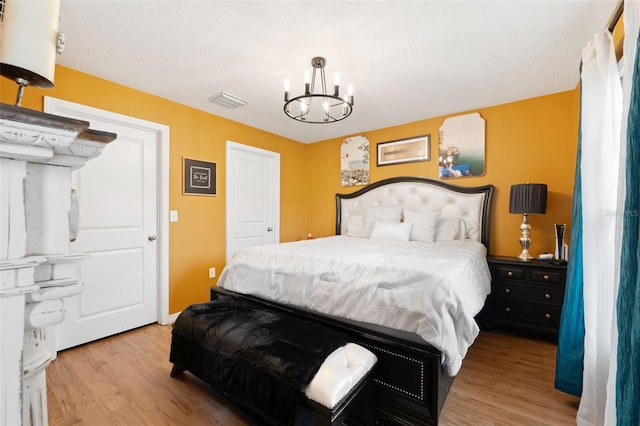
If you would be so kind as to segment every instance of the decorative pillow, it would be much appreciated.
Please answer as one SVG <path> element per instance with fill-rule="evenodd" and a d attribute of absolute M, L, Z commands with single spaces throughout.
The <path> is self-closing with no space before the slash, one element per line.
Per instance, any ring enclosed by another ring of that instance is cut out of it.
<path fill-rule="evenodd" d="M 435 240 L 436 228 L 440 212 L 418 212 L 410 210 L 404 210 L 404 222 L 413 222 L 412 232 L 411 230 L 410 240 L 415 241 L 428 242 L 432 242 Z"/>
<path fill-rule="evenodd" d="M 370 237 L 371 239 L 392 240 L 409 241 L 413 224 L 412 222 L 406 222 L 392 223 L 375 221 L 372 232 Z"/>
<path fill-rule="evenodd" d="M 373 229 L 374 224 L 376 221 L 390 223 L 400 223 L 402 216 L 402 206 L 392 206 L 376 205 L 374 206 L 370 206 L 366 208 L 364 217 L 362 234 L 364 238 L 369 238 Z"/>
<path fill-rule="evenodd" d="M 436 228 L 435 241 L 467 239 L 467 235 L 471 228 L 463 218 L 459 217 L 452 218 L 444 218 L 438 219 Z"/>
<path fill-rule="evenodd" d="M 363 236 L 363 231 L 364 215 L 350 215 L 347 219 L 346 235 L 350 237 L 363 238 L 367 238 Z"/>

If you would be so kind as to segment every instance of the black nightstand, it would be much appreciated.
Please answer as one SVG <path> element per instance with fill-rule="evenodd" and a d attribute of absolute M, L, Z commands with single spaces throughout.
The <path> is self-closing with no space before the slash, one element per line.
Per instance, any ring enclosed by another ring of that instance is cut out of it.
<path fill-rule="evenodd" d="M 489 256 L 488 260 L 492 277 L 492 292 L 487 302 L 482 321 L 487 326 L 507 326 L 513 329 L 519 329 L 557 336 L 565 290 L 566 265 L 556 265 L 549 261 L 542 261 L 536 260 L 525 262 L 517 258 Z"/>

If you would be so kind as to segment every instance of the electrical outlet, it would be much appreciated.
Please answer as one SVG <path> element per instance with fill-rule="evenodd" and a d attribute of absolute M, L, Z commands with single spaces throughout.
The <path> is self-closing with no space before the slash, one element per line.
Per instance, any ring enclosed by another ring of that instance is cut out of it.
<path fill-rule="evenodd" d="M 216 276 L 216 269 L 215 267 L 211 267 L 210 269 L 209 267 L 209 278 L 215 278 Z"/>

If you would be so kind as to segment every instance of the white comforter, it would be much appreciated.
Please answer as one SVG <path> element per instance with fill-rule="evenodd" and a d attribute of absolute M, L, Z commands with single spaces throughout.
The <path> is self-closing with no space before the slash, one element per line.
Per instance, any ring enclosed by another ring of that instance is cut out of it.
<path fill-rule="evenodd" d="M 236 253 L 222 272 L 218 284 L 222 288 L 245 294 L 250 294 L 332 315 L 385 326 L 415 333 L 445 354 L 449 373 L 452 377 L 459 371 L 463 358 L 480 331 L 473 317 L 479 313 L 490 290 L 490 276 L 486 260 L 486 249 L 481 243 L 468 240 L 444 241 L 431 243 L 377 240 L 336 236 L 320 239 L 246 248 Z"/>

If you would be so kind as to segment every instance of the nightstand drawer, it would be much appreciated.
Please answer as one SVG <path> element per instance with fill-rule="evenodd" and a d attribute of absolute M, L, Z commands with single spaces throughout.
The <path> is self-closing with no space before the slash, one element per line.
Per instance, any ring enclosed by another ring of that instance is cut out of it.
<path fill-rule="evenodd" d="M 531 281 L 535 282 L 546 283 L 559 283 L 563 282 L 562 277 L 562 273 L 553 271 L 543 270 L 531 270 Z"/>
<path fill-rule="evenodd" d="M 522 268 L 507 266 L 495 266 L 496 273 L 498 278 L 504 278 L 514 280 L 524 280 L 526 276 L 526 269 Z"/>
<path fill-rule="evenodd" d="M 516 300 L 543 304 L 547 304 L 560 307 L 562 305 L 564 296 L 563 288 L 558 285 L 556 289 L 552 286 L 530 286 L 519 283 L 512 283 L 502 281 L 494 283 L 494 288 L 496 292 L 495 297 L 499 299 Z"/>
<path fill-rule="evenodd" d="M 498 299 L 495 305 L 495 311 L 496 315 L 502 318 L 514 321 L 520 321 L 533 322 L 558 328 L 560 319 L 561 311 L 561 307 L 529 304 L 517 301 Z"/>

